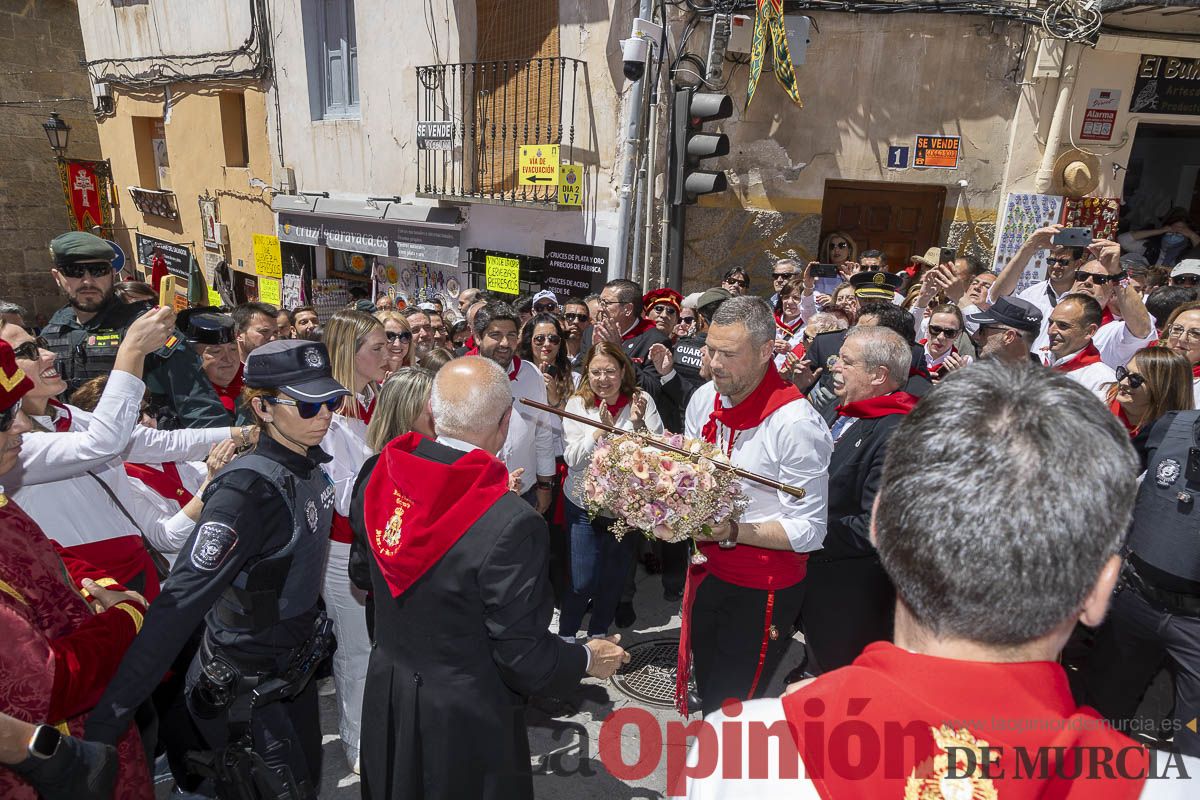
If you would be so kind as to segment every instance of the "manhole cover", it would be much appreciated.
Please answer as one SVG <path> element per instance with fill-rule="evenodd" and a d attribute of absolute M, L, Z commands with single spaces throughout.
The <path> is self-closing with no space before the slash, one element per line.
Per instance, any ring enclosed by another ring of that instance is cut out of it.
<path fill-rule="evenodd" d="M 677 654 L 679 643 L 678 638 L 665 638 L 638 642 L 625 648 L 632 659 L 612 679 L 612 686 L 633 699 L 652 706 L 667 708 L 674 707 L 675 698 Z"/>

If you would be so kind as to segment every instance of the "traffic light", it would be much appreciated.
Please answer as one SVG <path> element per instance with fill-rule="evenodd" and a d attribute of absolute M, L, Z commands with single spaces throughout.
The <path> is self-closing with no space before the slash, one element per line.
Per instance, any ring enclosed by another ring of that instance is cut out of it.
<path fill-rule="evenodd" d="M 671 157 L 672 205 L 692 204 L 698 195 L 724 191 L 729 187 L 724 172 L 696 169 L 701 160 L 726 155 L 730 151 L 728 135 L 702 132 L 703 123 L 732 117 L 733 105 L 730 95 L 713 93 L 697 92 L 691 87 L 675 89 Z"/>

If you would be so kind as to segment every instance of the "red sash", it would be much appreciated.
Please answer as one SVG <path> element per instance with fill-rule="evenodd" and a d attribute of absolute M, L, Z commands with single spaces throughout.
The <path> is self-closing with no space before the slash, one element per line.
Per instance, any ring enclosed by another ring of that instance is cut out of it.
<path fill-rule="evenodd" d="M 332 518 L 330 537 L 332 541 L 350 545 L 353 541 L 353 530 L 347 517 L 335 512 Z"/>
<path fill-rule="evenodd" d="M 1089 342 L 1088 346 L 1080 351 L 1067 361 L 1063 363 L 1052 367 L 1053 369 L 1064 373 L 1068 373 L 1087 366 L 1101 361 L 1101 357 L 1099 352 L 1093 343 Z"/>
<path fill-rule="evenodd" d="M 622 334 L 622 342 L 627 341 L 655 328 L 655 323 L 642 317 L 635 326 L 628 331 Z"/>
<path fill-rule="evenodd" d="M 508 490 L 508 472 L 500 461 L 479 449 L 468 453 L 452 464 L 440 464 L 412 454 L 424 437 L 410 432 L 389 442 L 382 451 L 365 489 L 365 521 L 368 543 L 394 597 L 399 597 L 446 553 Z"/>
<path fill-rule="evenodd" d="M 1102 319 L 1100 325 L 1102 327 L 1107 324 L 1116 320 L 1114 313 L 1106 306 L 1102 312 Z"/>
<path fill-rule="evenodd" d="M 686 695 L 691 663 L 690 631 L 693 603 L 700 585 L 710 574 L 723 581 L 739 586 L 768 592 L 757 670 L 746 697 L 753 696 L 762 672 L 771 629 L 775 590 L 787 588 L 800 582 L 805 576 L 808 555 L 788 550 L 773 550 L 743 544 L 731 549 L 720 548 L 718 542 L 699 543 L 699 549 L 708 560 L 702 564 L 692 564 L 688 572 L 681 618 L 681 631 L 677 662 L 676 708 L 686 716 Z M 702 430 L 703 440 L 717 444 L 718 422 L 731 432 L 726 452 L 732 454 L 737 432 L 755 428 L 780 408 L 803 397 L 795 386 L 781 377 L 772 362 L 768 362 L 767 371 L 754 391 L 736 406 L 725 408 L 718 393 L 714 399 L 714 408 Z"/>
<path fill-rule="evenodd" d="M 1114 396 L 1109 405 L 1110 411 L 1114 414 L 1127 430 L 1131 437 L 1136 436 L 1140 429 L 1140 426 L 1136 426 L 1132 424 L 1124 410 Z"/>
<path fill-rule="evenodd" d="M 244 365 L 239 365 L 238 369 L 234 377 L 227 386 L 222 387 L 214 383 L 212 385 L 222 404 L 228 413 L 236 416 L 236 402 L 243 388 L 243 373 Z"/>
<path fill-rule="evenodd" d="M 1192 374 L 1194 378 L 1200 378 L 1200 364 L 1196 364 L 1192 366 Z"/>
<path fill-rule="evenodd" d="M 127 474 L 132 477 L 140 480 L 162 497 L 178 504 L 181 508 L 193 499 L 194 495 L 184 487 L 178 468 L 174 463 L 168 462 L 163 463 L 160 470 L 145 464 L 139 464 L 126 462 L 124 466 Z"/>
<path fill-rule="evenodd" d="M 790 338 L 800 329 L 804 322 L 802 318 L 798 316 L 793 324 L 789 325 L 785 323 L 779 315 L 775 315 L 776 325 L 780 332 L 786 334 L 786 338 Z"/>
<path fill-rule="evenodd" d="M 838 406 L 836 410 L 839 416 L 845 416 L 863 419 L 874 419 L 895 414 L 907 415 L 918 403 L 919 398 L 903 391 L 897 391 L 890 394 L 870 398 Z"/>
<path fill-rule="evenodd" d="M 1149 770 L 1149 752 L 1108 726 L 1094 710 L 1074 704 L 1064 669 L 1052 662 L 995 663 L 956 660 L 911 653 L 884 641 L 870 644 L 852 665 L 826 674 L 782 699 L 785 716 L 809 780 L 823 799 L 943 796 L 939 787 L 947 772 L 947 747 L 956 748 L 963 791 L 968 796 L 1031 800 L 1050 798 L 1137 798 L 1143 781 L 1103 777 L 1088 779 L 1088 751 L 1074 752 L 1075 748 L 1108 748 L 1116 774 L 1130 775 Z M 961 756 L 967 749 L 987 747 L 994 762 L 985 776 L 978 760 L 973 773 Z M 857 756 L 834 742 L 832 734 L 852 729 L 851 739 L 859 743 Z M 861 742 L 877 742 L 870 757 L 863 757 Z"/>
<path fill-rule="evenodd" d="M 65 404 L 55 399 L 50 399 L 48 402 L 48 409 L 53 420 L 53 424 L 56 432 L 65 432 L 70 431 L 72 423 L 72 414 L 69 407 Z"/>
<path fill-rule="evenodd" d="M 356 402 L 358 402 L 360 413 L 360 419 L 365 423 L 369 424 L 373 415 L 378 395 L 376 394 L 372 396 L 369 405 L 365 406 L 356 398 Z"/>
<path fill-rule="evenodd" d="M 66 552 L 103 570 L 119 583 L 125 586 L 135 586 L 139 577 L 143 578 L 144 589 L 140 593 L 150 602 L 159 595 L 160 587 L 156 567 L 139 534 L 131 534 L 63 548 Z"/>

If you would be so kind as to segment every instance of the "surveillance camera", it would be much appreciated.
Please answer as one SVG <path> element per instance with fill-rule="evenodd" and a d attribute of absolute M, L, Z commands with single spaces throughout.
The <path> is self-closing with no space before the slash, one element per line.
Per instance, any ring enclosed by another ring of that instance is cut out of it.
<path fill-rule="evenodd" d="M 644 74 L 650 47 L 649 41 L 641 37 L 634 37 L 623 41 L 623 71 L 626 78 L 631 81 L 639 81 Z"/>
<path fill-rule="evenodd" d="M 965 179 L 961 179 L 957 181 L 957 185 L 961 188 L 967 188 L 969 185 L 969 181 Z"/>

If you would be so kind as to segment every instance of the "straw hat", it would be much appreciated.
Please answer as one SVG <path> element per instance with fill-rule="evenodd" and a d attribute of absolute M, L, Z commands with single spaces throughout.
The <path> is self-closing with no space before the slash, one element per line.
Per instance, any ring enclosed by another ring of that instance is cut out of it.
<path fill-rule="evenodd" d="M 1072 198 L 1081 198 L 1096 190 L 1100 181 L 1100 162 L 1098 157 L 1070 147 L 1060 154 L 1056 160 L 1053 172 L 1053 193 Z"/>

